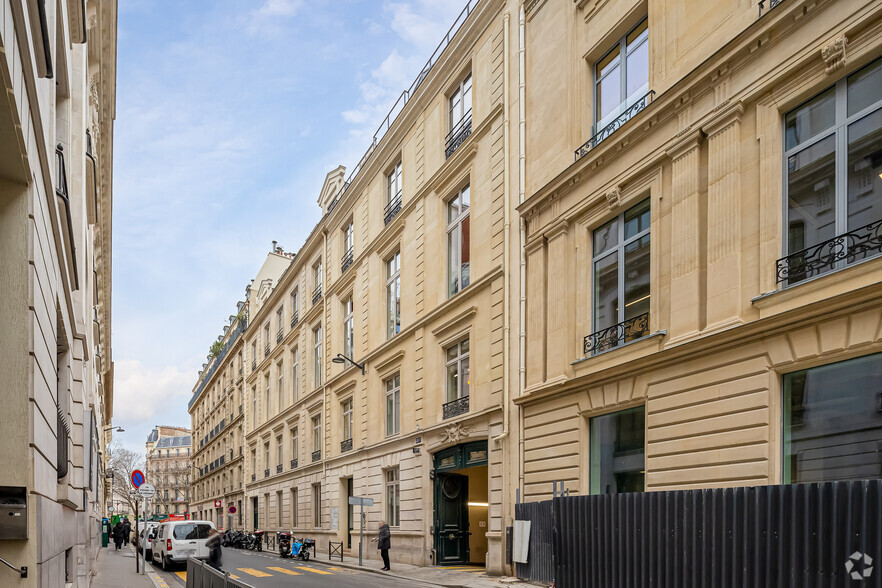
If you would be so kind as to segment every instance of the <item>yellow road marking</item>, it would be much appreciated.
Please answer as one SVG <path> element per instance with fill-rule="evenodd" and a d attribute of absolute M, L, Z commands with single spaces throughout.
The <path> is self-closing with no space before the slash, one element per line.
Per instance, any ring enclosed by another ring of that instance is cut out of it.
<path fill-rule="evenodd" d="M 256 577 L 269 577 L 273 575 L 255 569 L 249 568 L 238 568 L 239 571 L 249 574 Z"/>
<path fill-rule="evenodd" d="M 235 579 L 240 579 L 240 577 L 235 575 L 236 574 L 230 574 L 230 578 Z"/>
<path fill-rule="evenodd" d="M 297 569 L 303 570 L 318 574 L 327 575 L 331 575 L 334 573 L 321 570 L 305 567 L 298 567 Z"/>
<path fill-rule="evenodd" d="M 176 571 L 178 572 L 173 572 L 178 576 L 183 580 L 186 581 L 187 577 L 187 572 L 185 571 Z"/>
<path fill-rule="evenodd" d="M 300 575 L 300 573 L 285 568 L 279 567 L 268 567 L 268 569 L 280 572 L 285 574 L 292 575 Z"/>

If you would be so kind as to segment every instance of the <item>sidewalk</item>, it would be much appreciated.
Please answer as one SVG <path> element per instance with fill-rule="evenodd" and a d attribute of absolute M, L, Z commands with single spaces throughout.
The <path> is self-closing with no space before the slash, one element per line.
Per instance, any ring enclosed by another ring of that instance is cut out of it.
<path fill-rule="evenodd" d="M 344 556 L 341 563 L 338 557 L 332 561 L 328 561 L 326 553 L 324 558 L 318 557 L 309 561 L 335 567 L 354 569 L 402 579 L 421 582 L 432 585 L 450 588 L 501 588 L 505 586 L 535 586 L 531 584 L 518 581 L 517 578 L 501 576 L 487 576 L 482 567 L 464 565 L 447 567 L 433 566 L 417 566 L 392 562 L 390 572 L 380 571 L 382 561 L 367 559 L 362 560 L 365 565 L 359 566 L 357 557 Z"/>
<path fill-rule="evenodd" d="M 156 588 L 157 584 L 152 579 L 155 575 L 149 564 L 146 569 L 147 573 L 142 575 L 135 572 L 135 551 L 130 545 L 117 551 L 111 546 L 100 550 L 96 561 L 95 572 L 91 582 L 91 588 L 118 588 L 122 586 L 129 588 Z"/>

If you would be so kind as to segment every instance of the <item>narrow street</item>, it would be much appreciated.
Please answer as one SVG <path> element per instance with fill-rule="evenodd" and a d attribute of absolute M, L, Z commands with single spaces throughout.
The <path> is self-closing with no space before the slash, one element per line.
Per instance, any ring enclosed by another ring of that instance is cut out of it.
<path fill-rule="evenodd" d="M 272 552 L 257 553 L 232 549 L 223 549 L 223 569 L 230 572 L 231 576 L 253 586 L 263 588 L 273 588 L 287 586 L 326 588 L 330 587 L 353 588 L 371 586 L 394 587 L 417 586 L 426 586 L 422 583 L 407 581 L 383 575 L 326 565 L 321 563 L 296 561 L 280 558 Z M 155 565 L 155 572 L 165 581 L 169 588 L 185 586 L 187 573 L 184 566 L 177 567 L 172 571 L 165 572 Z"/>

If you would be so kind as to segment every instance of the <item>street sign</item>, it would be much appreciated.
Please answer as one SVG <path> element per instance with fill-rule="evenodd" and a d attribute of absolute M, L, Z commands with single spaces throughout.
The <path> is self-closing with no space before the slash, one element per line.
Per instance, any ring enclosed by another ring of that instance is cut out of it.
<path fill-rule="evenodd" d="M 108 507 L 109 512 L 113 512 L 114 511 L 114 507 L 110 506 L 112 507 Z"/>
<path fill-rule="evenodd" d="M 233 505 L 230 505 L 228 509 L 228 511 L 230 514 L 234 514 L 237 512 L 237 508 Z"/>
<path fill-rule="evenodd" d="M 221 508 L 222 506 L 222 501 L 220 500 L 215 500 L 214 502 L 214 506 L 217 508 Z"/>
<path fill-rule="evenodd" d="M 138 492 L 140 496 L 146 499 L 152 498 L 155 494 L 155 487 L 151 484 L 147 483 L 143 483 L 139 488 Z"/>
<path fill-rule="evenodd" d="M 136 488 L 140 488 L 140 486 L 144 483 L 146 479 L 144 473 L 140 470 L 135 469 L 131 474 L 131 481 L 132 485 Z"/>
<path fill-rule="evenodd" d="M 361 497 L 353 496 L 348 498 L 348 502 L 350 505 L 359 506 L 374 506 L 374 499 L 367 497 Z"/>

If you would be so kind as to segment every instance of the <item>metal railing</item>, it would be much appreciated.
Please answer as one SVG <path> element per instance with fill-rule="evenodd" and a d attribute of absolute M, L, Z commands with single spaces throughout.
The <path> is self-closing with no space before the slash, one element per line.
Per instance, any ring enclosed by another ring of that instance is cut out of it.
<path fill-rule="evenodd" d="M 768 2 L 769 6 L 767 12 L 773 9 L 779 5 L 783 0 L 769 0 Z M 759 0 L 758 4 L 759 10 L 759 17 L 762 17 L 766 0 Z"/>
<path fill-rule="evenodd" d="M 400 189 L 393 198 L 385 205 L 384 212 L 384 225 L 388 225 L 400 211 L 402 207 L 402 192 Z"/>
<path fill-rule="evenodd" d="M 256 481 L 256 474 L 252 473 L 251 476 L 251 481 L 254 482 Z"/>
<path fill-rule="evenodd" d="M 777 260 L 776 265 L 777 283 L 791 285 L 844 266 L 882 253 L 882 218 L 853 231 L 847 232 L 825 241 L 789 255 Z"/>
<path fill-rule="evenodd" d="M 268 357 L 268 356 L 270 352 L 270 346 L 268 342 L 265 346 L 265 352 L 264 357 Z"/>
<path fill-rule="evenodd" d="M 315 288 L 312 295 L 312 303 L 315 304 L 322 296 L 322 285 L 320 284 L 315 287 Z"/>
<path fill-rule="evenodd" d="M 252 359 L 251 366 L 251 368 L 252 372 L 256 370 L 256 359 Z"/>
<path fill-rule="evenodd" d="M 647 94 L 642 97 L 629 106 L 615 119 L 593 135 L 588 141 L 575 150 L 575 160 L 577 161 L 620 128 L 635 116 L 646 108 L 653 100 L 655 92 L 651 89 Z"/>
<path fill-rule="evenodd" d="M 253 586 L 245 583 L 238 579 L 232 578 L 229 572 L 222 572 L 217 570 L 206 564 L 204 560 L 188 557 L 186 567 L 186 588 L 253 588 Z"/>
<path fill-rule="evenodd" d="M 451 130 L 448 134 L 445 141 L 445 158 L 449 158 L 456 150 L 456 149 L 466 141 L 471 134 L 472 130 L 472 124 L 471 109 L 463 117 Z"/>
<path fill-rule="evenodd" d="M 270 473 L 270 471 L 269 469 L 265 469 L 264 472 L 264 478 L 269 477 Z"/>
<path fill-rule="evenodd" d="M 283 326 L 280 325 L 279 329 L 277 333 L 277 337 L 276 340 L 277 344 L 281 342 L 283 338 L 284 333 L 283 330 Z"/>
<path fill-rule="evenodd" d="M 352 264 L 354 259 L 354 252 L 351 246 L 346 253 L 342 256 L 341 263 L 341 273 L 345 272 Z"/>
<path fill-rule="evenodd" d="M 469 0 L 416 78 L 408 89 L 402 92 L 374 134 L 371 143 L 362 157 L 352 170 L 335 198 L 335 201 L 340 199 L 349 186 L 366 164 L 368 160 L 404 108 L 407 103 L 413 96 L 422 82 L 428 75 L 430 71 L 480 0 Z M 328 215 L 333 207 L 329 206 Z"/>
<path fill-rule="evenodd" d="M 315 450 L 317 451 L 312 452 L 312 461 L 315 462 L 320 460 L 321 458 L 321 450 Z"/>
<path fill-rule="evenodd" d="M 329 541 L 329 561 L 331 561 L 333 557 L 338 557 L 341 562 L 343 561 L 343 542 L 333 542 Z"/>
<path fill-rule="evenodd" d="M 443 418 L 446 419 L 465 414 L 469 412 L 469 396 L 465 396 L 443 404 Z"/>
<path fill-rule="evenodd" d="M 637 316 L 590 334 L 583 339 L 583 352 L 586 357 L 614 348 L 649 334 L 649 312 Z"/>
<path fill-rule="evenodd" d="M 226 343 L 219 354 L 214 359 L 211 366 L 203 373 L 198 387 L 197 388 L 188 404 L 188 409 L 191 408 L 196 399 L 198 398 L 207 383 L 222 363 L 227 353 L 240 336 L 243 334 L 247 326 L 247 320 L 243 319 L 239 319 L 232 335 L 230 335 Z"/>
<path fill-rule="evenodd" d="M 283 469 L 283 468 L 282 464 L 277 464 L 276 469 L 276 473 L 282 473 Z"/>
<path fill-rule="evenodd" d="M 292 469 L 296 469 L 298 466 L 298 459 L 295 458 L 295 459 L 290 460 L 290 468 Z"/>
<path fill-rule="evenodd" d="M 299 320 L 298 311 L 294 311 L 294 312 L 291 319 L 290 326 L 292 329 L 297 325 Z"/>
<path fill-rule="evenodd" d="M 341 453 L 351 451 L 353 446 L 353 441 L 351 437 L 350 438 L 345 440 L 341 441 Z"/>

